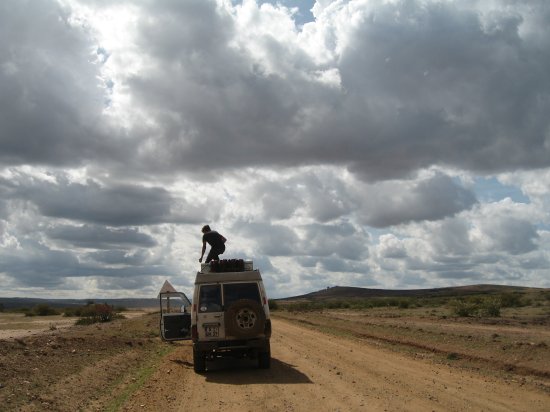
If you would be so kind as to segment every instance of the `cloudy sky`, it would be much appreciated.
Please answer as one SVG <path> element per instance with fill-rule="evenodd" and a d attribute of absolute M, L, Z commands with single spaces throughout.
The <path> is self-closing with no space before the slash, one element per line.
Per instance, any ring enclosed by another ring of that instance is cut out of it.
<path fill-rule="evenodd" d="M 484 283 L 550 287 L 550 2 L 543 0 L 290 0 L 274 2 L 247 0 L 4 0 L 0 2 L 0 296 L 71 297 L 154 297 L 166 278 L 186 293 L 191 291 L 201 249 L 201 226 L 207 223 L 228 238 L 226 256 L 252 259 L 263 272 L 271 297 L 291 296 L 335 285 L 403 289 Z"/>

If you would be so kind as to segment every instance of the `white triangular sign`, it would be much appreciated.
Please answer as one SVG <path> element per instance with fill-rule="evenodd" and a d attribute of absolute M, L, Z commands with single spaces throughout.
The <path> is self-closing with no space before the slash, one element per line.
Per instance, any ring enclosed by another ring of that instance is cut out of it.
<path fill-rule="evenodd" d="M 177 293 L 176 289 L 172 286 L 168 280 L 165 280 L 165 281 L 159 293 Z"/>

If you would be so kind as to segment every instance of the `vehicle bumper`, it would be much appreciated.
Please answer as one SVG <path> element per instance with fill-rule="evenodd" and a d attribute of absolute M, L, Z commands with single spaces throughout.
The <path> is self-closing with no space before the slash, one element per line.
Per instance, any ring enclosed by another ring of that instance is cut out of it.
<path fill-rule="evenodd" d="M 268 350 L 270 346 L 268 338 L 264 338 L 260 339 L 234 340 L 199 342 L 194 342 L 193 345 L 194 349 L 203 352 L 216 352 L 220 353 L 227 352 L 239 351 L 254 350 L 260 352 Z"/>

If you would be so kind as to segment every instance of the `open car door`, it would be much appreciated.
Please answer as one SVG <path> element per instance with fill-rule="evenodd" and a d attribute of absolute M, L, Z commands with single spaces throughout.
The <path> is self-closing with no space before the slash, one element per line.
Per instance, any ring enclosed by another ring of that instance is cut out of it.
<path fill-rule="evenodd" d="M 191 303 L 184 293 L 178 292 L 161 292 L 159 295 L 161 313 L 160 326 L 160 331 L 162 339 L 166 341 L 187 340 L 191 338 Z"/>

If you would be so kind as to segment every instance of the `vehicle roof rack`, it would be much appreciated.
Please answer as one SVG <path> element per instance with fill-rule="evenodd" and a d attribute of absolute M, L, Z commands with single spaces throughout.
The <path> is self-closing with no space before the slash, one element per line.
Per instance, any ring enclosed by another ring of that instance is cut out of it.
<path fill-rule="evenodd" d="M 253 270 L 249 271 L 235 272 L 211 273 L 207 273 L 197 272 L 195 284 L 201 284 L 222 282 L 233 281 L 237 282 L 240 281 L 261 281 L 262 279 L 259 270 Z"/>

